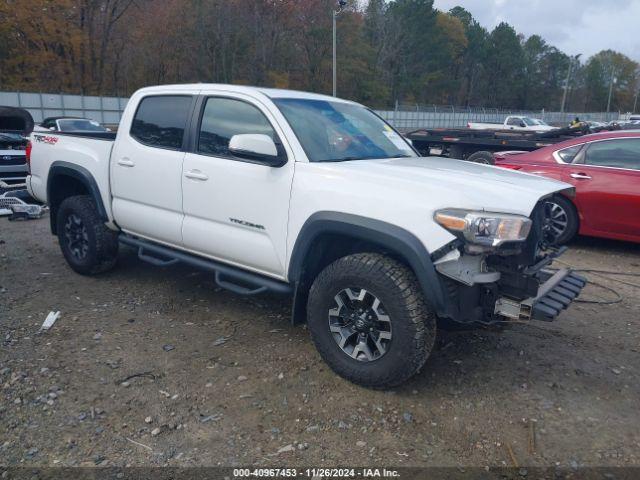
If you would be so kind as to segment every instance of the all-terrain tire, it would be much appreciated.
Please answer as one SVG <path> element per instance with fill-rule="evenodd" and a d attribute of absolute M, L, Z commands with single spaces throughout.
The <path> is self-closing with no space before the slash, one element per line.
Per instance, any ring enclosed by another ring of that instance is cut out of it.
<path fill-rule="evenodd" d="M 360 253 L 340 258 L 325 268 L 316 278 L 309 292 L 308 309 L 308 325 L 312 339 L 322 358 L 337 374 L 354 383 L 369 388 L 386 389 L 398 386 L 419 372 L 425 363 L 434 345 L 436 334 L 436 316 L 424 301 L 422 291 L 412 271 L 396 260 L 376 253 Z M 330 329 L 329 312 L 335 304 L 335 296 L 345 289 L 366 290 L 378 299 L 390 321 L 392 335 L 384 354 L 373 360 L 365 361 L 354 359 L 342 349 Z"/>
<path fill-rule="evenodd" d="M 78 273 L 84 275 L 93 275 L 107 271 L 113 268 L 116 264 L 118 252 L 118 242 L 117 233 L 106 227 L 98 212 L 95 204 L 91 197 L 82 195 L 67 198 L 63 201 L 58 209 L 56 223 L 60 247 L 65 258 L 71 268 Z"/>
<path fill-rule="evenodd" d="M 492 152 L 486 151 L 479 151 L 470 155 L 467 160 L 471 162 L 484 164 L 489 165 L 495 165 L 495 160 Z"/>

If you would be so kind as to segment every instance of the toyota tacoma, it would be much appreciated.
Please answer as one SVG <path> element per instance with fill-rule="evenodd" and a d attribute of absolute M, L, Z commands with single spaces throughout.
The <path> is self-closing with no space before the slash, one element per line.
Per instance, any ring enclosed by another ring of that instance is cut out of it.
<path fill-rule="evenodd" d="M 335 372 L 353 382 L 371 388 L 390 388 L 403 382 L 421 370 L 433 348 L 438 322 L 483 326 L 508 321 L 554 320 L 576 297 L 586 282 L 568 269 L 552 270 L 548 266 L 561 251 L 547 242 L 544 203 L 558 195 L 572 196 L 574 187 L 561 182 L 495 167 L 436 157 L 421 157 L 409 142 L 368 108 L 349 101 L 310 93 L 239 86 L 200 84 L 150 87 L 137 91 L 128 102 L 117 133 L 32 133 L 27 184 L 32 195 L 50 206 L 51 228 L 71 269 L 88 276 L 114 268 L 120 244 L 136 248 L 140 259 L 160 267 L 178 262 L 211 271 L 217 284 L 239 294 L 251 295 L 268 291 L 291 296 L 293 323 L 306 323 L 320 355 Z"/>

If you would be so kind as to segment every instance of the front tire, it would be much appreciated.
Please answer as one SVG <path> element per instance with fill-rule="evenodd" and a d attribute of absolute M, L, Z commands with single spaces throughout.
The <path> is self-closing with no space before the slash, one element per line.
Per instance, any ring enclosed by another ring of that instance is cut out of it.
<path fill-rule="evenodd" d="M 562 245 L 571 241 L 577 234 L 579 227 L 579 220 L 577 211 L 571 201 L 560 195 L 558 195 L 544 202 L 544 236 L 546 241 L 552 245 Z"/>
<path fill-rule="evenodd" d="M 60 205 L 57 215 L 57 233 L 61 250 L 69 266 L 78 273 L 84 275 L 92 275 L 104 272 L 113 268 L 117 260 L 118 250 L 118 242 L 117 233 L 107 228 L 101 218 L 91 197 L 87 196 L 74 196 L 65 199 Z"/>
<path fill-rule="evenodd" d="M 404 382 L 420 371 L 432 350 L 436 334 L 436 317 L 424 301 L 421 289 L 413 272 L 399 262 L 383 255 L 371 253 L 362 253 L 344 257 L 327 266 L 316 278 L 310 290 L 308 305 L 308 325 L 312 339 L 325 362 L 339 375 L 352 382 L 365 387 L 384 389 L 394 387 Z"/>

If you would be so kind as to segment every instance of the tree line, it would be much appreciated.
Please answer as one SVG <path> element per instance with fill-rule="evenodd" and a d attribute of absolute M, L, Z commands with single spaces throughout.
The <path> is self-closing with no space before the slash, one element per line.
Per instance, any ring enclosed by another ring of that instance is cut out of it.
<path fill-rule="evenodd" d="M 256 85 L 332 93 L 332 14 L 337 2 L 329 0 L 0 0 L 0 90 L 38 91 L 128 96 L 139 87 L 166 83 L 215 82 Z M 504 22 L 489 31 L 461 6 L 445 12 L 434 9 L 433 0 L 353 0 L 337 17 L 338 95 L 376 107 L 389 107 L 397 103 L 559 110 L 565 93 L 564 86 L 571 68 L 565 103 L 567 111 L 605 111 L 633 111 L 640 86 L 640 65 L 621 53 L 606 49 L 587 59 L 570 57 L 537 35 L 526 37 Z"/>

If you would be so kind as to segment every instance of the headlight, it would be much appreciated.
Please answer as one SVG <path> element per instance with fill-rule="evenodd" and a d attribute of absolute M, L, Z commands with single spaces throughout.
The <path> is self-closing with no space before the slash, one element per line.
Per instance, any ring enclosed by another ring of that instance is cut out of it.
<path fill-rule="evenodd" d="M 443 209 L 435 212 L 434 218 L 436 222 L 451 232 L 461 234 L 469 243 L 490 247 L 497 247 L 506 242 L 512 242 L 525 241 L 530 231 L 532 223 L 530 219 L 524 216 L 489 212 L 480 212 L 457 209 Z"/>

